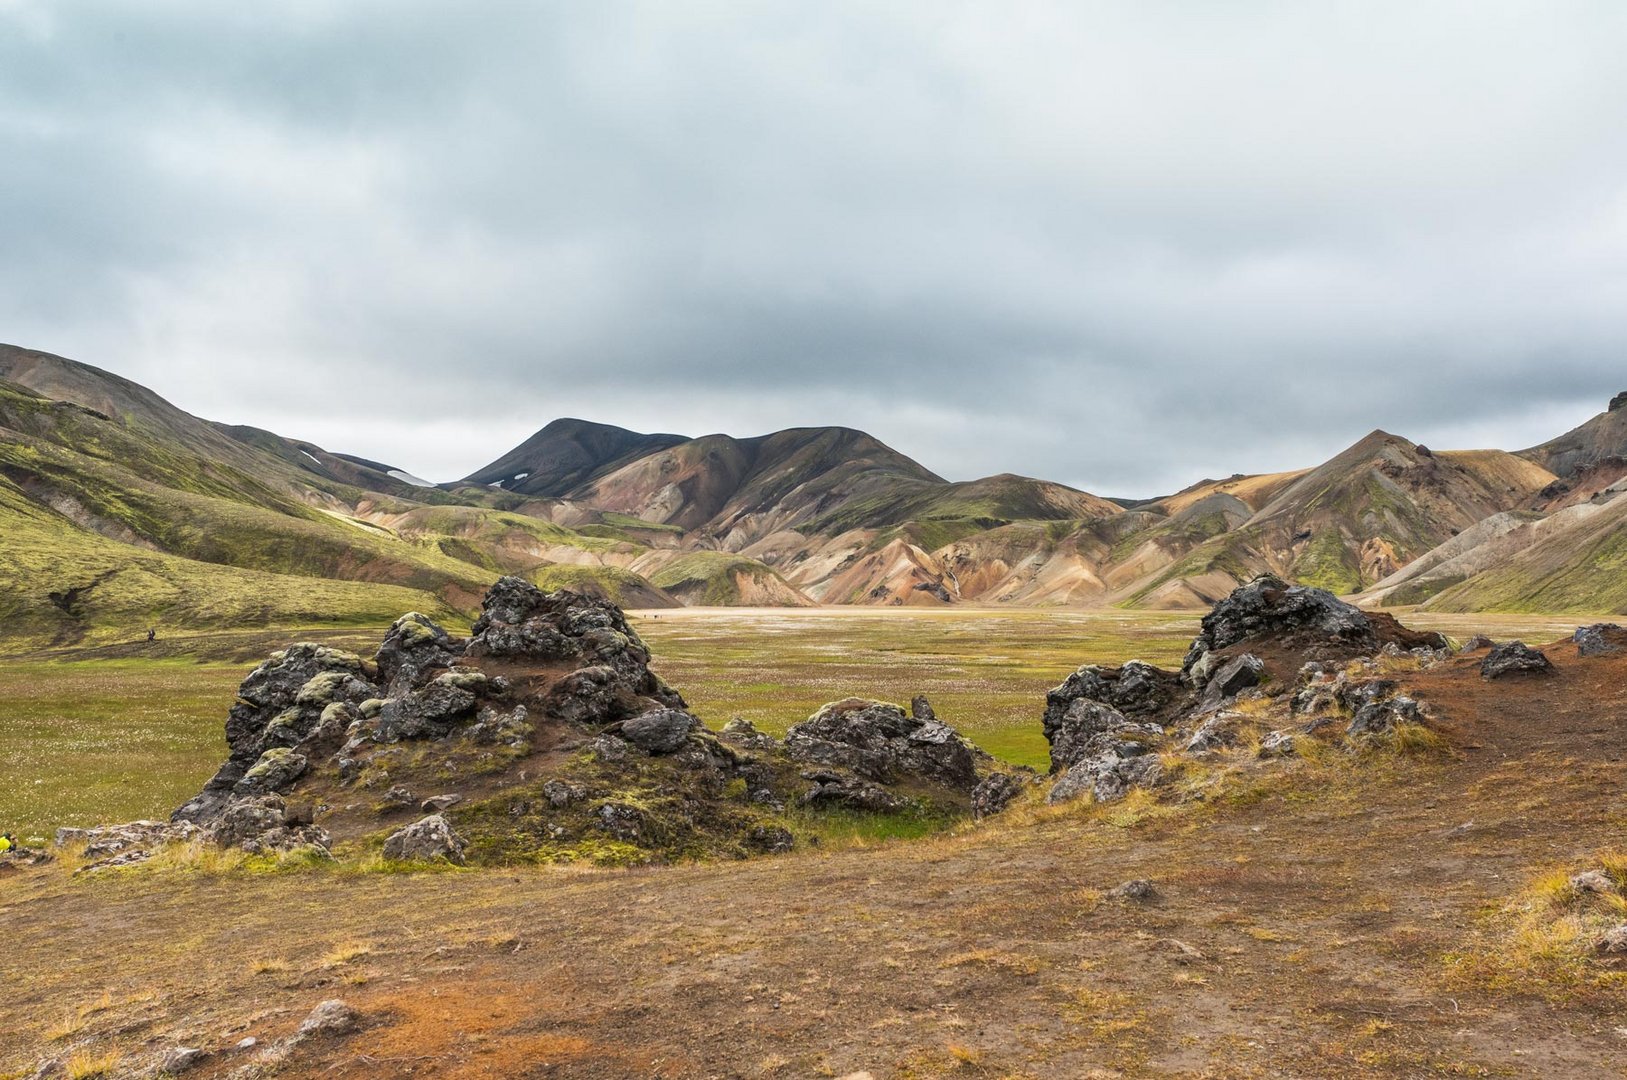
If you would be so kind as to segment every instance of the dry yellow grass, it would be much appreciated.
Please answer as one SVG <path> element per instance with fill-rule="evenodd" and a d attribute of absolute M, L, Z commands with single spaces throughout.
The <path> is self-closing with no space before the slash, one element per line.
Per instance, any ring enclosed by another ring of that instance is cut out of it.
<path fill-rule="evenodd" d="M 96 1078 L 113 1076 L 123 1060 L 123 1054 L 115 1050 L 103 1051 L 79 1050 L 70 1055 L 63 1067 L 63 1075 L 69 1080 L 92 1080 Z"/>

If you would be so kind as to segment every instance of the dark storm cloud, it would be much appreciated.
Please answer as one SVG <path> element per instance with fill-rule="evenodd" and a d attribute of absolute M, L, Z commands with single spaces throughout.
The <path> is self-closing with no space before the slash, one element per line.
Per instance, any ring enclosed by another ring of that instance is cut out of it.
<path fill-rule="evenodd" d="M 1016 4 L 125 4 L 0 0 L 0 337 L 127 373 L 203 416 L 258 424 L 446 479 L 470 471 L 558 414 L 653 430 L 756 432 L 796 423 L 865 427 L 947 476 L 1018 470 L 1114 493 L 1154 493 L 1207 475 L 1314 464 L 1378 426 L 1436 445 L 1529 445 L 1583 420 L 1616 390 L 1627 330 L 1627 141 L 1619 136 L 1627 10 L 1615 4 Z"/>

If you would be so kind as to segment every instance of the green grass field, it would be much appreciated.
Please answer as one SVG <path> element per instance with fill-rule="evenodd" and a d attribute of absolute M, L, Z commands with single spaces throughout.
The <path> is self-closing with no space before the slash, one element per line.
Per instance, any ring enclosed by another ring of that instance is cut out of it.
<path fill-rule="evenodd" d="M 1083 662 L 1116 663 L 1134 657 L 1163 665 L 1177 664 L 1198 624 L 1196 614 L 1013 610 L 907 611 L 867 609 L 761 610 L 683 609 L 635 615 L 635 623 L 655 654 L 654 666 L 713 728 L 738 715 L 777 735 L 830 700 L 861 695 L 906 703 L 916 692 L 928 695 L 941 718 L 1002 759 L 1043 769 L 1049 760 L 1040 725 L 1044 693 Z M 165 816 L 198 789 L 224 758 L 223 724 L 240 680 L 264 654 L 286 642 L 315 637 L 368 654 L 384 632 L 383 624 L 373 630 L 268 631 L 207 635 L 64 653 L 65 659 L 0 660 L 0 827 L 23 836 L 47 836 L 57 827 Z M 1567 634 L 1575 619 L 1483 616 L 1407 616 L 1407 621 L 1464 637 L 1478 630 L 1540 642 Z"/>
<path fill-rule="evenodd" d="M 689 609 L 638 619 L 638 628 L 654 652 L 654 667 L 683 694 L 701 719 L 716 728 L 737 715 L 776 735 L 830 701 L 854 695 L 906 703 L 918 692 L 927 695 L 939 716 L 993 754 L 1014 763 L 1048 767 L 1048 749 L 1040 728 L 1044 693 L 1083 663 L 1117 663 L 1134 656 L 1161 665 L 1178 664 L 1196 629 L 1197 618 L 1186 614 L 1012 610 L 914 613 L 872 609 L 771 612 Z"/>

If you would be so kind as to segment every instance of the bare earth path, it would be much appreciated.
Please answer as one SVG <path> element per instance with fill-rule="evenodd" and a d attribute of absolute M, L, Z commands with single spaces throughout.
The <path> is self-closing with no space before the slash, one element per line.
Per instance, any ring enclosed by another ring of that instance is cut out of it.
<path fill-rule="evenodd" d="M 0 1076 L 76 1046 L 137 1056 L 176 1043 L 223 1050 L 248 1034 L 266 1043 L 291 1031 L 318 1000 L 341 996 L 368 1017 L 362 1032 L 301 1047 L 274 1075 L 398 1077 L 813 1077 L 867 1070 L 875 1076 L 1472 1076 L 1591 1077 L 1627 1075 L 1627 992 L 1499 984 L 1479 974 L 1476 958 L 1500 947 L 1503 924 L 1491 914 L 1542 870 L 1579 865 L 1622 839 L 1627 741 L 1627 660 L 1578 659 L 1570 646 L 1553 647 L 1560 674 L 1548 680 L 1483 684 L 1469 660 L 1415 678 L 1452 731 L 1453 754 L 1324 767 L 1274 766 L 1228 797 L 1172 810 L 1030 812 L 938 840 L 728 864 L 618 873 L 539 871 L 352 876 L 150 873 L 86 882 L 50 870 L 0 877 L 1 966 L 10 1036 L 0 1053 Z M 1137 876 L 1155 881 L 1163 899 L 1149 906 L 1103 897 L 1105 890 Z M 223 1075 L 249 1058 L 221 1052 L 196 1075 Z"/>

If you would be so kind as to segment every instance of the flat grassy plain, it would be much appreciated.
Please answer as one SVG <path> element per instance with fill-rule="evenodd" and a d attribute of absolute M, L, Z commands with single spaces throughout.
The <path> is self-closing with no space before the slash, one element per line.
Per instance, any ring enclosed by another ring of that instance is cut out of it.
<path fill-rule="evenodd" d="M 777 735 L 827 702 L 854 695 L 902 702 L 926 693 L 940 716 L 997 757 L 1044 770 L 1049 758 L 1040 725 L 1044 693 L 1079 665 L 1141 659 L 1161 665 L 1177 665 L 1198 625 L 1196 613 L 958 609 L 925 611 L 886 609 L 693 609 L 634 613 L 634 621 L 655 655 L 654 666 L 713 728 L 738 715 Z M 163 816 L 197 791 L 225 756 L 223 724 L 239 682 L 262 656 L 287 642 L 315 639 L 370 655 L 385 630 L 383 625 L 369 630 L 263 630 L 182 637 L 0 660 L 0 827 L 25 836 L 49 836 L 56 827 Z M 1408 621 L 1462 637 L 1478 631 L 1547 642 L 1568 633 L 1577 621 L 1568 617 L 1408 616 Z"/>
<path fill-rule="evenodd" d="M 696 608 L 638 614 L 636 626 L 653 651 L 655 667 L 714 728 L 739 715 L 776 736 L 829 702 L 853 695 L 906 703 L 917 693 L 928 696 L 938 716 L 993 754 L 1016 764 L 1048 768 L 1048 750 L 1040 726 L 1045 693 L 1083 663 L 1120 663 L 1133 657 L 1164 666 L 1178 665 L 1199 625 L 1192 613 L 1133 613 L 1113 611 L 971 610 L 913 612 L 894 609 L 736 609 Z"/>

